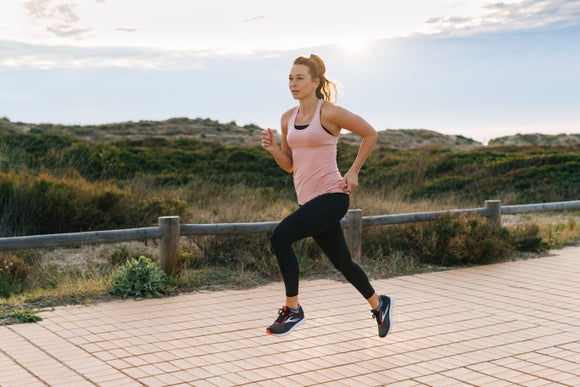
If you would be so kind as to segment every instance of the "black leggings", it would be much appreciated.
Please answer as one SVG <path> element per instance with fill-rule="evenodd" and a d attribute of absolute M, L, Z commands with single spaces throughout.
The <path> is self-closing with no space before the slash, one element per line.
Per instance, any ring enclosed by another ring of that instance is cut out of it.
<path fill-rule="evenodd" d="M 311 236 L 334 265 L 361 294 L 366 299 L 370 298 L 375 292 L 365 272 L 353 261 L 344 236 L 340 221 L 346 213 L 349 207 L 349 195 L 341 193 L 333 193 L 319 196 L 303 205 L 279 223 L 273 232 L 271 239 L 271 243 L 277 258 L 284 281 L 286 290 L 286 296 L 291 297 L 298 295 L 299 282 L 299 268 L 297 259 L 292 246 L 294 242 Z"/>

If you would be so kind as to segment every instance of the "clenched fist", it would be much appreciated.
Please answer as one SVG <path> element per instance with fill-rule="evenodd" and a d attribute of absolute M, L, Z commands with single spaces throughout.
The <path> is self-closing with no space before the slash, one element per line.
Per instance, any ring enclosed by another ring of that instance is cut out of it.
<path fill-rule="evenodd" d="M 264 149 L 270 151 L 270 152 L 277 146 L 276 143 L 276 137 L 272 130 L 268 128 L 267 130 L 262 131 L 262 142 L 261 144 Z"/>

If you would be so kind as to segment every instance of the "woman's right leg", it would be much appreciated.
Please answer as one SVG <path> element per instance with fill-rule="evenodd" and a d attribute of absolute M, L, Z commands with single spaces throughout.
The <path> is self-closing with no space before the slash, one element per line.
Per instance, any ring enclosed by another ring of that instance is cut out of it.
<path fill-rule="evenodd" d="M 343 212 L 336 210 L 333 196 L 345 194 L 326 194 L 318 197 L 301 206 L 297 210 L 281 221 L 274 231 L 271 238 L 271 244 L 278 261 L 280 269 L 285 285 L 287 297 L 296 297 L 299 292 L 299 268 L 297 259 L 292 246 L 294 242 L 309 237 L 320 234 L 339 222 L 348 208 L 348 204 L 345 208 Z"/>
<path fill-rule="evenodd" d="M 299 291 L 299 265 L 293 247 L 293 243 L 308 236 L 304 232 L 302 225 L 304 223 L 303 216 L 304 211 L 301 206 L 300 208 L 281 221 L 275 229 L 271 237 L 271 244 L 278 262 L 279 268 L 283 278 L 285 286 L 285 291 L 287 299 L 292 302 L 297 298 Z"/>
<path fill-rule="evenodd" d="M 297 327 L 305 323 L 306 319 L 304 312 L 299 303 L 298 296 L 299 272 L 298 262 L 292 246 L 295 241 L 302 239 L 306 237 L 302 225 L 304 221 L 304 213 L 302 207 L 281 221 L 274 231 L 271 238 L 271 244 L 277 258 L 280 270 L 283 277 L 286 290 L 286 298 L 285 305 L 279 311 L 278 319 L 265 330 L 269 335 L 282 336 L 289 334 Z"/>
<path fill-rule="evenodd" d="M 265 330 L 269 334 L 279 336 L 287 335 L 307 320 L 298 300 L 299 280 L 299 268 L 297 259 L 292 246 L 294 242 L 322 232 L 331 225 L 337 222 L 341 216 L 328 209 L 329 203 L 326 194 L 314 199 L 302 206 L 279 223 L 271 236 L 271 244 L 276 255 L 286 288 L 286 303 L 280 311 L 277 320 Z"/>

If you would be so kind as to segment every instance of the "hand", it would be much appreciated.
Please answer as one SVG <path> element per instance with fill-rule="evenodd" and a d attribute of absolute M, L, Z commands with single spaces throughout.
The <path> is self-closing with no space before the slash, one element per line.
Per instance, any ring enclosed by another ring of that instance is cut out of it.
<path fill-rule="evenodd" d="M 269 127 L 267 130 L 263 130 L 261 134 L 262 134 L 262 140 L 261 144 L 264 149 L 270 152 L 277 146 L 276 141 L 276 137 L 272 130 Z"/>
<path fill-rule="evenodd" d="M 351 193 L 358 188 L 358 174 L 349 171 L 344 175 L 343 180 L 343 188 L 345 193 Z"/>

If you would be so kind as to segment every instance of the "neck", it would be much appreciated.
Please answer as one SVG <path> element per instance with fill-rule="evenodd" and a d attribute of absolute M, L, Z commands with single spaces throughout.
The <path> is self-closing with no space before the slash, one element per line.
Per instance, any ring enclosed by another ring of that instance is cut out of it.
<path fill-rule="evenodd" d="M 299 107 L 300 115 L 304 117 L 313 113 L 318 103 L 318 98 L 314 97 L 312 98 L 311 98 L 300 100 Z"/>

